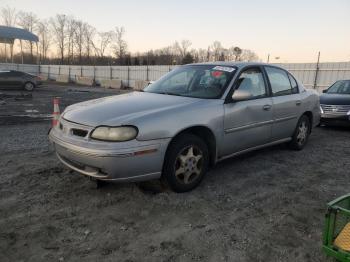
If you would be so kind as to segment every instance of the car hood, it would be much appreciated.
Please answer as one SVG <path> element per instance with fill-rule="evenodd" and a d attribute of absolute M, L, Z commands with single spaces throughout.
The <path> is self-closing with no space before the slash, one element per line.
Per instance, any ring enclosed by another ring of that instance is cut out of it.
<path fill-rule="evenodd" d="M 322 94 L 320 97 L 320 104 L 335 105 L 350 105 L 350 95 L 346 94 L 329 94 L 325 93 L 327 94 Z"/>
<path fill-rule="evenodd" d="M 130 120 L 149 114 L 180 107 L 199 101 L 203 99 L 176 96 L 142 92 L 133 92 L 131 93 L 101 98 L 80 103 L 75 104 L 67 107 L 62 116 L 66 120 L 77 123 L 90 126 L 107 125 L 117 125 L 130 124 Z"/>

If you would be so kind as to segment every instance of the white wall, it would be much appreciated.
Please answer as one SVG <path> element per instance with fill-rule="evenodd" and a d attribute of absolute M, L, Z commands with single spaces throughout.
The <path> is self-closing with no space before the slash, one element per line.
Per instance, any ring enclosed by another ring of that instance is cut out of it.
<path fill-rule="evenodd" d="M 31 65 L 9 64 L 0 64 L 0 69 L 10 69 L 23 71 L 35 74 L 40 74 L 48 76 L 50 79 L 55 80 L 57 75 L 69 75 L 72 82 L 75 81 L 76 76 L 81 76 L 90 77 L 96 81 L 99 85 L 101 79 L 120 79 L 124 82 L 128 83 L 128 80 L 156 80 L 177 66 L 160 65 L 162 66 L 106 66 L 71 66 L 65 65 L 61 66 L 57 65 Z M 333 63 L 320 63 L 318 72 L 316 89 L 320 91 L 329 86 L 337 80 L 344 79 L 350 79 L 350 62 L 337 62 Z M 308 88 L 313 88 L 315 79 L 316 69 L 316 63 L 288 63 L 286 64 L 275 64 L 285 68 L 288 70 Z"/>

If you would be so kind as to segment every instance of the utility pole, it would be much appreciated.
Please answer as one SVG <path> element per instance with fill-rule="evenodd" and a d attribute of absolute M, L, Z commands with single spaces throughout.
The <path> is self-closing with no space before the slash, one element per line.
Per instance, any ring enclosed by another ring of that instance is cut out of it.
<path fill-rule="evenodd" d="M 315 74 L 314 84 L 313 88 L 316 89 L 317 85 L 317 81 L 319 69 L 320 51 L 319 50 L 318 55 L 318 57 L 316 65 L 316 69 Z"/>
<path fill-rule="evenodd" d="M 270 59 L 270 54 L 268 54 L 267 61 L 268 64 Z"/>

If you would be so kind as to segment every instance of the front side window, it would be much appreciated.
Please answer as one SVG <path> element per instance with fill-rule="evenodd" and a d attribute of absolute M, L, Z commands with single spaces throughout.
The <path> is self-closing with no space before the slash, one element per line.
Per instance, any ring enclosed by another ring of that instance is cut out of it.
<path fill-rule="evenodd" d="M 220 98 L 226 89 L 232 78 L 236 70 L 236 67 L 208 65 L 195 65 L 191 66 L 186 66 L 180 67 L 172 71 L 154 83 L 144 89 L 145 92 L 173 95 L 191 97 L 211 99 Z"/>
<path fill-rule="evenodd" d="M 350 94 L 350 81 L 346 81 L 342 80 L 340 81 L 338 81 L 331 86 L 328 90 L 327 93 L 334 94 Z"/>
<path fill-rule="evenodd" d="M 293 93 L 292 90 L 291 84 L 287 74 L 285 71 L 277 68 L 267 66 L 265 68 L 271 85 L 272 93 L 275 96 L 288 95 Z"/>
<path fill-rule="evenodd" d="M 266 90 L 265 84 L 262 72 L 259 68 L 253 68 L 245 70 L 243 73 L 242 72 L 238 80 L 238 86 L 236 89 L 249 92 L 251 94 L 253 99 L 256 98 L 264 97 L 267 95 Z"/>

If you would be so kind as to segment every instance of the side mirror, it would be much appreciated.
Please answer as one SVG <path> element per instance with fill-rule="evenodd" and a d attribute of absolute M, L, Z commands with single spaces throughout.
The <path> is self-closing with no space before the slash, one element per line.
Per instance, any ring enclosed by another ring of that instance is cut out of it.
<path fill-rule="evenodd" d="M 323 93 L 327 93 L 328 89 L 326 89 L 321 92 Z"/>
<path fill-rule="evenodd" d="M 238 90 L 240 89 L 236 90 L 235 90 L 232 96 L 232 100 L 235 101 L 242 101 L 247 100 L 253 97 L 253 94 L 249 92 L 244 90 Z"/>

